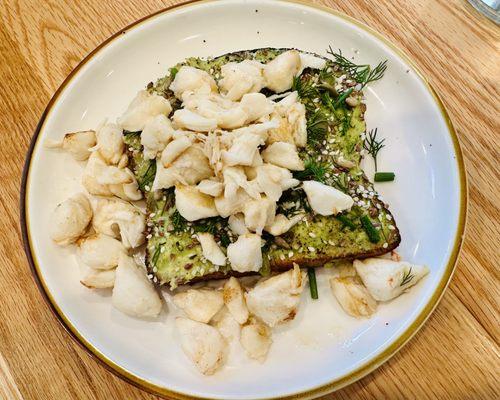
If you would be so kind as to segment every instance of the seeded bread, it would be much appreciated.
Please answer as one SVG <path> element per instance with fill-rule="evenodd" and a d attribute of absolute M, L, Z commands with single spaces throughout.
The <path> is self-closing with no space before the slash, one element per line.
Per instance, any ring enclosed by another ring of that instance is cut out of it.
<path fill-rule="evenodd" d="M 393 217 L 385 203 L 380 198 L 360 167 L 363 144 L 363 134 L 367 128 L 363 117 L 367 107 L 362 103 L 350 105 L 344 103 L 334 109 L 328 107 L 328 98 L 315 100 L 318 91 L 310 90 L 311 84 L 330 86 L 328 82 L 345 73 L 329 60 L 325 69 L 321 71 L 306 69 L 294 85 L 307 109 L 309 145 L 301 152 L 301 157 L 306 160 L 306 172 L 296 173 L 296 178 L 303 180 L 320 178 L 326 183 L 346 192 L 355 200 L 355 204 L 350 211 L 335 217 L 327 217 L 315 214 L 310 208 L 303 190 L 290 190 L 284 193 L 278 204 L 278 212 L 288 215 L 304 212 L 305 218 L 284 235 L 276 238 L 264 233 L 263 264 L 260 274 L 289 269 L 296 263 L 302 266 L 318 267 L 331 262 L 377 256 L 387 253 L 399 245 L 401 238 Z M 173 189 L 153 193 L 149 190 L 155 174 L 155 162 L 142 158 L 139 132 L 124 132 L 133 171 L 147 200 L 147 268 L 155 283 L 175 286 L 196 281 L 246 275 L 232 271 L 229 265 L 222 267 L 215 266 L 202 257 L 201 247 L 196 238 L 196 233 L 202 231 L 213 233 L 223 248 L 236 239 L 227 228 L 227 221 L 219 217 L 188 223 L 176 212 Z M 233 53 L 207 60 L 195 58 L 188 59 L 170 69 L 170 74 L 148 85 L 148 90 L 158 93 L 169 99 L 174 109 L 180 108 L 181 104 L 168 88 L 175 73 L 182 65 L 190 65 L 207 71 L 218 81 L 220 68 L 226 62 L 250 59 L 266 62 L 287 49 L 271 49 L 267 48 Z M 377 233 L 375 238 L 369 236 L 361 218 L 368 222 Z M 353 88 L 357 84 L 348 82 Z"/>

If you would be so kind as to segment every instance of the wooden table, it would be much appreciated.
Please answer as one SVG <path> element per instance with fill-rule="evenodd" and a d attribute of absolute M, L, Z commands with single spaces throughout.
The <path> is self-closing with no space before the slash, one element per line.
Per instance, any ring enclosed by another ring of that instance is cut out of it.
<path fill-rule="evenodd" d="M 317 1 L 355 17 L 373 27 L 402 48 L 414 59 L 440 93 L 455 125 L 463 148 L 468 175 L 470 197 L 467 234 L 455 275 L 438 308 L 414 339 L 378 370 L 353 385 L 324 398 L 358 399 L 377 398 L 452 398 L 489 399 L 500 398 L 499 321 L 499 298 L 498 266 L 500 258 L 499 198 L 500 116 L 498 90 L 500 81 L 499 28 L 478 13 L 464 0 L 325 0 Z M 1 254 L 0 263 L 0 399 L 151 399 L 156 398 L 121 380 L 100 366 L 66 334 L 44 303 L 31 275 L 22 247 L 19 222 L 19 184 L 24 158 L 31 135 L 45 106 L 59 85 L 82 58 L 102 41 L 129 23 L 175 2 L 158 0 L 78 0 L 3 0 L 0 5 L 0 123 L 2 146 L 0 157 Z"/>

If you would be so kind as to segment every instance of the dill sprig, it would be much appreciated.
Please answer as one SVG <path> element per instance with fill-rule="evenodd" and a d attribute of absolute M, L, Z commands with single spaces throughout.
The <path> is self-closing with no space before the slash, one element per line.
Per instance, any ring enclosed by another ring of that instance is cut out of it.
<path fill-rule="evenodd" d="M 177 211 L 179 210 L 175 210 L 172 214 L 170 218 L 172 224 L 175 231 L 184 231 L 187 225 L 187 220 Z"/>
<path fill-rule="evenodd" d="M 387 60 L 380 63 L 374 68 L 367 64 L 363 64 L 359 65 L 354 63 L 350 60 L 343 56 L 341 50 L 337 54 L 330 45 L 327 53 L 331 55 L 335 63 L 348 75 L 357 82 L 361 84 L 362 88 L 368 84 L 375 81 L 380 80 L 383 76 L 387 68 Z"/>
<path fill-rule="evenodd" d="M 377 137 L 378 131 L 378 127 L 369 131 L 363 143 L 364 149 L 371 155 L 374 160 L 375 167 L 375 171 L 377 171 L 377 156 L 379 152 L 385 145 L 384 143 L 385 139 L 378 140 Z"/>
<path fill-rule="evenodd" d="M 292 91 L 297 91 L 299 98 L 304 99 L 317 97 L 318 92 L 316 88 L 315 88 L 310 80 L 301 78 L 300 76 L 293 77 Z"/>
<path fill-rule="evenodd" d="M 325 181 L 326 168 L 318 162 L 311 158 L 306 160 L 304 164 L 304 171 L 298 171 L 294 173 L 295 178 L 303 181 L 306 180 L 313 180 L 324 183 Z"/>
<path fill-rule="evenodd" d="M 197 232 L 203 232 L 210 233 L 214 235 L 220 230 L 220 226 L 218 226 L 219 221 L 220 222 L 219 218 L 215 217 L 213 218 L 209 218 L 198 221 L 197 221 L 195 226 L 194 227 L 194 231 Z"/>
<path fill-rule="evenodd" d="M 414 277 L 415 275 L 411 273 L 412 271 L 412 267 L 410 267 L 408 271 L 405 273 L 404 274 L 402 280 L 400 284 L 400 286 L 403 286 L 410 282 Z"/>
<path fill-rule="evenodd" d="M 348 189 L 348 181 L 347 174 L 343 172 L 342 172 L 338 174 L 334 174 L 331 179 L 332 179 L 333 185 L 334 186 L 338 189 L 345 193 L 347 193 Z"/>
<path fill-rule="evenodd" d="M 307 116 L 307 127 L 308 141 L 313 144 L 317 144 L 324 140 L 328 132 L 328 122 L 323 112 L 319 111 L 314 111 Z"/>

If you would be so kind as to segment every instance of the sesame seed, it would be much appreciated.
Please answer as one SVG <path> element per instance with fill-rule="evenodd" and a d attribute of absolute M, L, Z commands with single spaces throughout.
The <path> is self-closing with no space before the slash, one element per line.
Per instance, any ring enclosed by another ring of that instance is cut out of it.
<path fill-rule="evenodd" d="M 332 240 L 328 240 L 328 244 L 332 245 L 333 247 L 335 244 Z"/>
<path fill-rule="evenodd" d="M 146 185 L 145 186 L 145 190 L 149 192 L 150 190 L 150 186 Z"/>
<path fill-rule="evenodd" d="M 285 258 L 284 254 L 280 254 L 279 256 L 280 260 L 283 260 L 281 261 L 285 260 Z"/>
<path fill-rule="evenodd" d="M 390 214 L 386 214 L 386 219 L 390 221 L 391 219 L 392 221 L 392 216 Z"/>
<path fill-rule="evenodd" d="M 388 228 L 390 230 L 395 230 L 395 226 L 393 225 L 389 225 Z"/>
<path fill-rule="evenodd" d="M 149 279 L 152 279 L 153 278 L 153 274 L 149 274 L 147 275 Z"/>
<path fill-rule="evenodd" d="M 158 270 L 156 266 L 154 267 L 153 268 L 153 272 L 155 272 L 155 274 Z"/>
<path fill-rule="evenodd" d="M 316 236 L 316 234 L 312 232 L 309 232 L 309 236 L 312 238 L 315 238 Z"/>
<path fill-rule="evenodd" d="M 308 250 L 311 252 L 315 252 L 316 250 L 314 247 L 310 246 L 309 245 Z"/>
<path fill-rule="evenodd" d="M 152 238 L 152 234 L 148 234 L 146 237 L 146 239 L 151 239 Z"/>
<path fill-rule="evenodd" d="M 149 217 L 151 218 L 155 217 L 156 214 L 154 212 L 150 214 Z"/>
<path fill-rule="evenodd" d="M 153 278 L 153 282 L 156 283 L 158 282 L 158 279 L 155 275 Z"/>
<path fill-rule="evenodd" d="M 388 247 L 388 243 L 386 241 L 383 245 L 383 248 L 387 248 Z"/>
<path fill-rule="evenodd" d="M 164 253 L 165 251 L 165 247 L 161 247 L 160 252 L 160 253 Z"/>
<path fill-rule="evenodd" d="M 328 178 L 330 178 L 331 174 L 330 176 L 330 173 L 326 172 L 328 173 L 325 173 L 325 177 Z"/>
<path fill-rule="evenodd" d="M 128 150 L 131 152 L 134 150 L 133 147 L 129 147 Z"/>
<path fill-rule="evenodd" d="M 298 252 L 301 253 L 303 253 L 303 248 L 301 248 L 303 247 L 299 248 Z"/>
<path fill-rule="evenodd" d="M 293 257 L 294 254 L 293 251 L 291 251 L 288 253 L 288 257 L 290 258 Z"/>

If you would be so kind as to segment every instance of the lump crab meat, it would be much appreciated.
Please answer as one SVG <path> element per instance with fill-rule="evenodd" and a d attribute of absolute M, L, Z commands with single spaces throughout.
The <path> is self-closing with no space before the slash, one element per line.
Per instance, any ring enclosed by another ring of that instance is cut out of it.
<path fill-rule="evenodd" d="M 216 328 L 201 322 L 193 321 L 187 318 L 178 317 L 176 320 L 176 326 L 180 334 L 181 340 L 181 346 L 185 354 L 194 364 L 201 373 L 205 375 L 210 375 L 214 374 L 224 361 L 225 349 L 226 344 L 222 336 Z"/>
<path fill-rule="evenodd" d="M 297 264 L 294 264 L 294 268 L 288 271 L 259 282 L 255 287 L 245 294 L 246 301 L 249 311 L 271 327 L 294 319 L 300 302 L 300 297 L 305 285 L 307 278 L 306 273 L 301 271 Z"/>
<path fill-rule="evenodd" d="M 206 289 L 190 289 L 188 290 L 177 294 L 173 297 L 173 301 L 176 306 L 183 310 L 190 319 L 200 322 L 207 323 L 211 320 L 214 315 L 217 314 L 224 304 L 222 291 Z"/>
<path fill-rule="evenodd" d="M 67 245 L 73 243 L 85 233 L 93 215 L 91 206 L 89 201 L 84 194 L 80 193 L 72 197 L 57 205 L 52 214 L 49 230 L 50 236 L 54 242 L 60 245 Z"/>
<path fill-rule="evenodd" d="M 147 278 L 146 271 L 135 263 L 134 259 L 126 255 L 121 254 L 118 265 L 116 269 L 116 276 L 112 296 L 112 303 L 115 308 L 124 313 L 130 316 L 137 317 L 144 317 L 148 318 L 157 317 L 162 308 L 162 302 L 152 283 Z"/>

